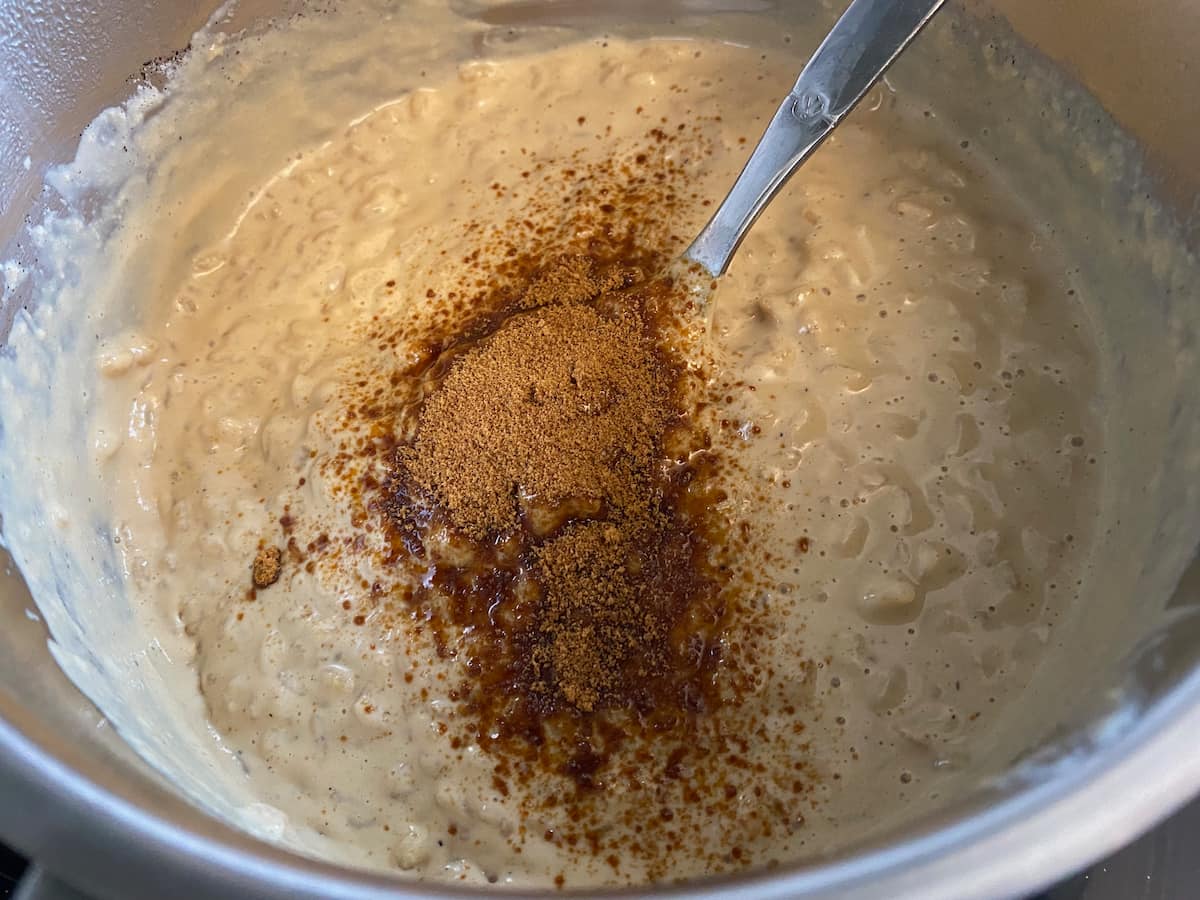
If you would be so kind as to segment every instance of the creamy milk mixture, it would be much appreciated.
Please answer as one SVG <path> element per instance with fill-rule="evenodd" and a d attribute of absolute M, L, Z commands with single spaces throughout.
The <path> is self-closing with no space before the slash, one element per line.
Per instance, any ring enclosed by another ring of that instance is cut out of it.
<path fill-rule="evenodd" d="M 226 237 L 180 250 L 187 269 L 104 339 L 86 388 L 92 449 L 121 568 L 113 589 L 129 592 L 139 619 L 194 675 L 213 736 L 236 757 L 261 827 L 315 836 L 312 852 L 427 878 L 569 886 L 679 878 L 828 854 L 946 800 L 1005 745 L 1002 727 L 1081 592 L 1098 515 L 1101 456 L 1093 343 L 1060 252 L 954 134 L 943 133 L 920 101 L 880 85 L 783 193 L 752 231 L 711 303 L 708 337 L 680 339 L 714 383 L 735 383 L 714 415 L 714 448 L 737 462 L 724 476 L 721 514 L 754 530 L 753 578 L 755 691 L 736 710 L 713 713 L 744 737 L 719 796 L 688 795 L 648 764 L 639 784 L 613 781 L 592 816 L 602 841 L 557 839 L 573 828 L 567 813 L 535 800 L 571 787 L 555 772 L 532 784 L 498 787 L 493 755 L 459 735 L 449 684 L 460 666 L 375 609 L 367 577 L 355 566 L 284 564 L 279 582 L 248 597 L 250 562 L 260 546 L 366 530 L 326 463 L 344 441 L 340 418 L 350 374 L 389 369 L 413 347 L 379 347 L 364 337 L 377 322 L 431 314 L 468 267 L 488 263 L 496 236 L 469 224 L 513 222 L 539 197 L 560 198 L 562 213 L 538 213 L 556 241 L 573 247 L 571 202 L 587 192 L 587 168 L 641 155 L 689 193 L 644 231 L 657 250 L 676 256 L 726 189 L 796 71 L 796 58 L 713 42 L 606 39 L 462 65 L 352 122 L 321 146 L 297 146 L 285 167 L 248 197 L 215 192 Z M 735 630 L 724 652 L 745 653 Z"/>

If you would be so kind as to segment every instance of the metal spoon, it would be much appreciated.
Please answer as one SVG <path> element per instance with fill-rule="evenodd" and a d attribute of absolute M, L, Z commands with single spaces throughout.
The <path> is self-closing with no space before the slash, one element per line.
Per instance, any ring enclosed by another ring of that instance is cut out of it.
<path fill-rule="evenodd" d="M 945 0 L 853 0 L 803 69 L 795 85 L 777 111 L 724 201 L 684 254 L 684 259 L 699 264 L 713 276 L 722 276 L 749 228 L 793 173 L 825 139 L 940 8 Z"/>

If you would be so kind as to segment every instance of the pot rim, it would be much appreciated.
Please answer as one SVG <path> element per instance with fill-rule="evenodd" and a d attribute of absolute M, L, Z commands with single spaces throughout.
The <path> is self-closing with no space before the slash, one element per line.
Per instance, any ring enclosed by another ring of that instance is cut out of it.
<path fill-rule="evenodd" d="M 1121 847 L 1187 802 L 1200 788 L 1200 757 L 1194 736 L 1200 732 L 1200 669 L 1191 672 L 1151 706 L 1123 733 L 1079 758 L 1053 764 L 1052 776 L 1036 783 L 1014 784 L 999 802 L 963 812 L 944 824 L 925 825 L 916 834 L 837 859 L 708 880 L 657 890 L 659 896 L 712 900 L 752 895 L 763 898 L 803 897 L 848 900 L 875 897 L 950 900 L 1014 897 L 1042 888 Z M 220 829 L 209 834 L 142 806 L 128 796 L 129 778 L 113 771 L 115 787 L 100 785 L 12 723 L 6 712 L 12 698 L 0 697 L 0 771 L 12 799 L 0 819 L 5 832 L 46 868 L 75 885 L 123 897 L 138 895 L 129 874 L 145 873 L 145 884 L 187 884 L 192 896 L 218 896 L 374 898 L 405 896 L 479 897 L 481 890 L 413 881 L 303 857 L 244 835 L 214 818 Z M 92 858 L 59 859 L 64 821 L 97 851 Z M 645 888 L 590 893 L 619 896 L 645 892 Z M 27 824 L 34 838 L 18 831 Z"/>

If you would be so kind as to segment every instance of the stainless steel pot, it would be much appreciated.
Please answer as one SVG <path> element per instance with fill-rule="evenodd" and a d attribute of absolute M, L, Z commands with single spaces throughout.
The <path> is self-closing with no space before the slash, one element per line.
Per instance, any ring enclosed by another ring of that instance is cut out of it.
<path fill-rule="evenodd" d="M 1126 623 L 1128 654 L 1100 662 L 1078 695 L 1063 700 L 1084 714 L 1065 717 L 1062 731 L 1008 776 L 982 787 L 970 801 L 836 859 L 663 892 L 693 896 L 959 898 L 1016 896 L 1043 886 L 1128 842 L 1200 790 L 1200 576 L 1197 564 L 1171 593 L 1200 536 L 1200 510 L 1188 485 L 1200 455 L 1200 423 L 1193 384 L 1200 383 L 1197 343 L 1200 285 L 1155 280 L 1152 272 L 1144 287 L 1110 309 L 1109 333 L 1135 335 L 1116 347 L 1134 398 L 1123 412 L 1136 436 L 1128 439 L 1116 504 L 1142 510 L 1152 529 L 1128 545 L 1129 589 L 1145 592 Z M 411 884 L 304 859 L 246 836 L 198 811 L 136 757 L 54 664 L 20 576 L 0 558 L 0 835 L 67 882 L 98 897 L 160 897 L 172 891 L 196 897 L 379 897 L 418 893 Z M 1196 246 L 1200 238 L 1200 4 L 1192 0 L 963 0 L 960 11 L 1000 37 L 995 49 L 1017 39 L 1069 73 L 1133 136 L 1144 155 L 1146 182 L 1127 188 L 1154 194 L 1167 211 L 1177 238 Z M 20 234 L 48 164 L 68 159 L 81 129 L 103 107 L 122 100 L 140 63 L 183 47 L 211 10 L 211 2 L 118 0 L 89 4 L 40 0 L 32 3 L 0 2 L 0 248 L 0 259 L 29 253 Z M 618 16 L 720 15 L 726 8 L 775 4 L 682 0 L 646 10 L 631 2 L 567 2 L 491 8 L 497 21 L 541 8 L 566 21 L 593 13 L 595 4 Z M 274 4 L 252 0 L 238 7 L 237 18 L 249 22 L 271 12 Z M 0 309 L 0 338 L 24 298 L 17 292 Z M 422 895 L 461 895 L 448 889 L 421 886 Z M 1162 368 L 1174 374 L 1150 400 Z M 1161 340 L 1162 361 L 1145 350 Z M 1100 640 L 1082 627 L 1077 640 Z"/>

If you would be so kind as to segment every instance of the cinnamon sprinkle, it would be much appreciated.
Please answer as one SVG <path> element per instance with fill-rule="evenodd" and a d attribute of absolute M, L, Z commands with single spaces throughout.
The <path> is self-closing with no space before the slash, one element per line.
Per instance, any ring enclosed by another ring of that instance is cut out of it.
<path fill-rule="evenodd" d="M 787 809 L 750 821 L 740 813 L 748 742 L 772 740 L 742 702 L 770 675 L 758 665 L 755 646 L 766 637 L 752 564 L 753 535 L 726 502 L 725 487 L 740 465 L 712 447 L 726 425 L 718 410 L 734 384 L 710 378 L 694 340 L 696 313 L 686 286 L 659 276 L 684 247 L 668 228 L 681 207 L 695 199 L 671 149 L 678 137 L 652 130 L 649 143 L 596 162 L 532 161 L 539 186 L 516 220 L 464 225 L 481 240 L 450 287 L 417 289 L 418 303 L 399 302 L 362 336 L 381 353 L 349 368 L 341 397 L 344 442 L 320 467 L 333 496 L 349 503 L 351 531 L 297 546 L 294 515 L 285 512 L 289 560 L 341 579 L 345 565 L 372 575 L 359 581 L 360 596 L 343 603 L 346 624 L 370 629 L 372 650 L 389 646 L 408 663 L 406 685 L 421 668 L 431 672 L 454 706 L 442 728 L 452 748 L 477 747 L 493 762 L 493 788 L 516 803 L 522 824 L 512 838 L 514 850 L 538 838 L 605 860 L 639 859 L 651 878 L 669 878 L 672 859 L 684 844 L 709 841 L 712 871 L 749 865 L 754 854 L 731 857 L 727 847 L 794 823 Z M 808 792 L 807 763 L 796 761 L 796 776 L 778 790 Z M 647 819 L 638 798 L 650 789 L 663 814 Z M 543 817 L 558 824 L 542 833 L 525 827 Z"/>

